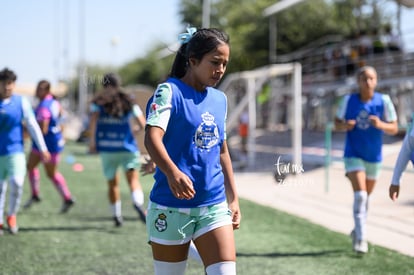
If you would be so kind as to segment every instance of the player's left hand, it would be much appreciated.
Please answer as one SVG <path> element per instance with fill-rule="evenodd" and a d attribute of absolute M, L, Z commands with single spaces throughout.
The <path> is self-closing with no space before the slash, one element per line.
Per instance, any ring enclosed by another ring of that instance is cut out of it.
<path fill-rule="evenodd" d="M 145 159 L 146 163 L 142 163 L 141 166 L 140 171 L 143 176 L 154 173 L 155 172 L 156 164 L 149 158 L 145 157 Z"/>
<path fill-rule="evenodd" d="M 51 158 L 50 152 L 48 151 L 45 151 L 41 152 L 41 158 L 43 162 L 49 162 Z"/>
<path fill-rule="evenodd" d="M 376 128 L 378 129 L 382 129 L 380 128 L 382 124 L 382 123 L 381 119 L 377 116 L 373 115 L 370 115 L 369 118 L 370 123 Z"/>
<path fill-rule="evenodd" d="M 234 203 L 229 203 L 229 208 L 232 212 L 232 221 L 233 229 L 235 230 L 240 228 L 241 218 L 241 214 L 239 204 L 236 202 L 232 202 Z"/>
<path fill-rule="evenodd" d="M 395 185 L 390 185 L 389 190 L 389 197 L 394 201 L 396 201 L 399 195 L 399 186 Z"/>

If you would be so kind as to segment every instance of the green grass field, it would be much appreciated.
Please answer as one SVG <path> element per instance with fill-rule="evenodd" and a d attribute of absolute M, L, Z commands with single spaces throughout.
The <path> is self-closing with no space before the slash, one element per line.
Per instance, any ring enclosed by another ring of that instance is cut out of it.
<path fill-rule="evenodd" d="M 85 154 L 87 148 L 83 145 L 71 143 L 66 146 L 60 167 L 76 200 L 76 204 L 70 212 L 63 215 L 58 213 L 62 203 L 52 183 L 45 178 L 42 167 L 41 203 L 33 206 L 28 210 L 21 209 L 18 219 L 20 230 L 18 235 L 6 234 L 0 237 L 0 274 L 153 274 L 151 250 L 146 241 L 146 233 L 144 224 L 140 222 L 132 206 L 126 182 L 122 181 L 122 197 L 125 222 L 122 228 L 114 228 L 108 205 L 106 184 L 102 174 L 99 158 Z M 241 200 L 241 205 L 243 217 L 241 229 L 235 232 L 237 244 L 237 266 L 238 274 L 250 275 L 273 274 L 414 274 L 414 259 L 372 244 L 369 253 L 363 256 L 354 255 L 349 237 L 310 223 L 304 220 L 273 209 L 261 206 L 245 200 Z M 203 274 L 203 267 L 190 259 L 186 274 Z M 66 161 L 68 155 L 73 155 L 76 162 L 83 164 L 84 172 L 74 172 L 71 164 Z M 146 193 L 148 195 L 152 181 L 151 175 L 141 178 Z M 28 183 L 26 180 L 23 197 L 23 204 L 30 196 Z"/>

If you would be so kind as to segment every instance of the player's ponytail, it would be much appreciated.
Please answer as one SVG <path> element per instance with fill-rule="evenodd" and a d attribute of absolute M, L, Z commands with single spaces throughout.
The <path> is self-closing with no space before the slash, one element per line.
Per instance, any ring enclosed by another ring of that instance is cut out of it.
<path fill-rule="evenodd" d="M 176 55 L 174 62 L 171 69 L 170 76 L 173 77 L 177 78 L 181 78 L 185 75 L 187 68 L 187 59 L 185 55 L 186 49 L 188 44 L 186 43 L 187 44 L 182 44 Z"/>

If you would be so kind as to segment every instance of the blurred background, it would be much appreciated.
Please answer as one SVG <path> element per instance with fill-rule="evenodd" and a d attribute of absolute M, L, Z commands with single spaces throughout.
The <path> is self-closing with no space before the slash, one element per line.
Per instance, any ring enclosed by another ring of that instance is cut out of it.
<path fill-rule="evenodd" d="M 24 94 L 33 99 L 36 83 L 43 78 L 52 82 L 54 94 L 60 98 L 67 112 L 65 132 L 66 137 L 81 142 L 87 140 L 88 102 L 95 93 L 99 92 L 104 74 L 109 71 L 117 72 L 122 78 L 125 89 L 134 96 L 142 108 L 158 83 L 166 78 L 178 47 L 177 35 L 186 31 L 187 26 L 221 28 L 231 36 L 231 60 L 226 74 L 219 86 L 229 97 L 229 118 L 228 131 L 235 159 L 242 160 L 241 150 L 251 152 L 250 159 L 254 158 L 259 136 L 289 135 L 287 147 L 303 140 L 296 135 L 305 133 L 324 134 L 332 122 L 338 98 L 355 89 L 355 72 L 360 66 L 373 65 L 379 72 L 379 91 L 390 94 L 398 112 L 401 134 L 405 131 L 412 119 L 414 60 L 414 26 L 411 19 L 414 15 L 414 1 L 402 0 L 188 0 L 117 1 L 101 0 L 47 0 L 31 1 L 3 1 L 0 28 L 2 39 L 0 46 L 0 64 L 15 71 L 18 76 L 16 93 Z M 242 138 L 238 134 L 239 118 L 247 112 L 249 131 L 247 148 L 239 149 Z M 300 77 L 295 76 L 295 69 L 284 68 L 283 64 L 299 64 Z M 294 89 L 299 89 L 299 98 L 294 97 Z M 270 68 L 282 68 L 275 71 Z"/>

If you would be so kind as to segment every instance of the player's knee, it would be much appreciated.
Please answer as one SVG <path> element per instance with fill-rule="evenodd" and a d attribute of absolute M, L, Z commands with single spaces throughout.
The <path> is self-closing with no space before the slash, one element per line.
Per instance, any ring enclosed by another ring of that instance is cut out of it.
<path fill-rule="evenodd" d="M 108 180 L 108 185 L 110 188 L 114 188 L 118 186 L 118 183 L 116 179 L 111 179 L 113 180 Z"/>
<path fill-rule="evenodd" d="M 24 177 L 19 176 L 15 176 L 10 178 L 10 185 L 13 186 L 20 188 L 22 188 L 24 184 Z"/>
<path fill-rule="evenodd" d="M 356 203 L 361 205 L 366 203 L 367 197 L 367 192 L 365 191 L 357 191 L 356 193 L 355 191 L 354 198 Z"/>
<path fill-rule="evenodd" d="M 368 196 L 366 191 L 358 191 L 354 193 L 354 212 L 355 214 L 360 213 L 363 211 L 365 211 L 366 203 L 367 205 L 367 200 Z"/>

